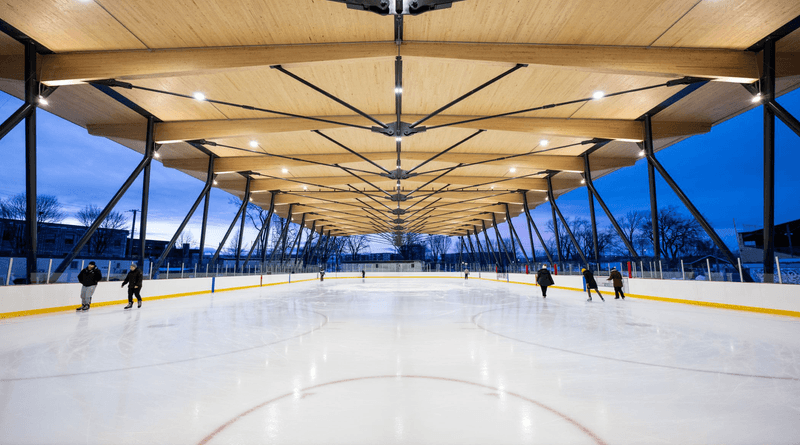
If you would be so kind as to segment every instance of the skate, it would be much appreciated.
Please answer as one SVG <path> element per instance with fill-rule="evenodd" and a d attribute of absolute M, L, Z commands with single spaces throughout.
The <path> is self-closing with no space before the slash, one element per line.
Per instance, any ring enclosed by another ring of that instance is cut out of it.
<path fill-rule="evenodd" d="M 80 311 L 84 310 L 85 305 L 81 305 L 80 307 L 76 308 L 76 311 Z"/>
<path fill-rule="evenodd" d="M 134 303 L 130 302 L 122 309 L 128 309 L 132 308 L 133 304 Z"/>
<path fill-rule="evenodd" d="M 590 297 L 586 300 L 588 301 L 592 301 L 592 298 Z"/>
<path fill-rule="evenodd" d="M 601 295 L 600 297 L 603 302 L 605 301 L 603 297 Z"/>
<path fill-rule="evenodd" d="M 615 299 L 620 299 L 620 297 L 615 297 Z"/>
<path fill-rule="evenodd" d="M 85 305 L 82 309 L 82 311 L 88 311 L 90 307 L 90 305 Z"/>
<path fill-rule="evenodd" d="M 139 299 L 137 308 L 141 308 L 142 304 L 142 301 L 140 300 Z"/>

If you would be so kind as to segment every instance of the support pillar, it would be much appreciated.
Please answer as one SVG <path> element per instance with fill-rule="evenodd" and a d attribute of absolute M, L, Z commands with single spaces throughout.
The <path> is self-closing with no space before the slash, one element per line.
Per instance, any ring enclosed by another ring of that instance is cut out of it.
<path fill-rule="evenodd" d="M 595 188 L 593 183 L 590 169 L 589 154 L 584 154 L 585 175 L 584 175 L 587 187 L 597 200 L 601 207 L 605 213 L 634 260 L 639 261 L 639 256 L 629 240 L 611 212 Z"/>
<path fill-rule="evenodd" d="M 660 259 L 661 249 L 660 242 L 658 216 L 657 197 L 656 191 L 655 172 L 652 164 L 648 162 L 648 172 L 651 212 L 652 233 L 653 241 L 653 252 L 654 260 L 657 261 Z M 648 114 L 644 114 L 644 144 L 645 155 L 649 158 L 654 155 L 654 151 L 651 116 Z"/>
<path fill-rule="evenodd" d="M 595 211 L 594 202 L 594 198 L 591 190 L 587 187 L 589 206 L 592 235 L 593 248 L 594 260 L 595 264 L 599 264 L 599 245 Z M 588 183 L 588 179 L 584 178 L 584 181 Z"/>
<path fill-rule="evenodd" d="M 143 171 L 143 183 L 142 200 L 140 216 L 140 242 L 138 260 L 139 267 L 144 271 L 144 265 L 146 249 L 146 240 L 147 222 L 149 202 L 150 174 L 151 162 L 148 162 Z M 155 151 L 154 133 L 155 123 L 155 116 L 148 117 L 146 134 L 145 149 L 145 157 L 152 158 Z"/>
<path fill-rule="evenodd" d="M 562 267 L 563 259 L 562 257 L 561 242 L 558 229 L 558 223 L 556 215 L 555 203 L 554 202 L 555 200 L 550 190 L 548 188 L 548 200 L 550 201 L 551 207 L 552 218 L 554 231 L 554 236 L 556 244 L 557 254 L 559 267 Z M 548 184 L 550 184 L 548 176 Z"/>
<path fill-rule="evenodd" d="M 487 245 L 487 252 L 491 252 L 490 260 L 493 259 L 496 265 L 500 265 L 500 261 L 498 257 L 499 253 L 495 251 L 492 245 L 488 236 L 486 225 L 484 220 L 482 220 L 483 233 L 484 233 L 486 245 Z"/>
<path fill-rule="evenodd" d="M 292 214 L 293 206 L 294 205 L 290 204 L 284 228 L 284 233 L 282 237 L 281 251 L 280 262 L 282 265 L 285 260 L 285 254 L 287 238 L 288 238 L 289 225 L 292 219 Z"/>
<path fill-rule="evenodd" d="M 526 194 L 527 193 L 523 192 L 523 200 L 524 210 L 528 224 L 529 233 L 531 241 L 531 248 L 534 253 L 536 248 L 534 247 L 533 240 L 531 233 L 531 226 L 536 233 L 550 264 L 554 264 L 553 258 L 547 247 L 541 234 L 531 216 Z M 536 262 L 536 258 L 535 253 L 533 255 L 533 261 Z"/>
<path fill-rule="evenodd" d="M 492 213 L 493 220 L 493 226 L 496 234 L 496 238 L 499 246 L 505 254 L 508 265 L 511 266 L 512 260 L 507 248 L 497 226 L 496 215 L 493 211 Z"/>
<path fill-rule="evenodd" d="M 37 281 L 38 243 L 37 183 L 36 103 L 38 94 L 37 67 L 37 56 L 35 45 L 31 40 L 25 43 L 24 69 L 25 77 L 25 105 L 31 107 L 30 111 L 25 119 L 25 133 L 26 185 L 26 223 L 25 227 L 26 275 L 26 283 L 30 284 Z"/>
<path fill-rule="evenodd" d="M 774 222 L 775 152 L 775 114 L 773 108 L 767 105 L 775 100 L 775 39 L 768 37 L 765 41 L 763 53 L 763 76 L 761 80 L 761 91 L 764 102 L 763 111 L 763 233 L 763 251 L 764 283 L 774 283 L 774 237 L 775 231 Z"/>
<path fill-rule="evenodd" d="M 552 182 L 551 177 L 548 176 L 547 180 L 548 186 L 548 192 L 551 206 L 558 215 L 564 225 L 565 229 L 573 244 L 573 245 L 581 258 L 586 268 L 590 268 L 589 263 L 574 235 L 568 225 L 566 220 L 563 216 L 555 202 L 555 199 L 552 187 Z"/>
<path fill-rule="evenodd" d="M 210 195 L 211 191 L 209 190 L 205 197 L 201 229 L 199 249 L 199 262 L 201 265 L 204 264 L 204 259 L 205 255 L 204 252 L 207 228 L 208 219 L 210 202 Z M 208 170 L 207 177 L 212 177 L 212 184 L 216 176 L 213 171 L 213 162 L 210 161 Z"/>
<path fill-rule="evenodd" d="M 486 264 L 488 265 L 490 261 L 489 257 L 488 252 L 484 255 L 482 246 L 481 246 L 477 227 L 473 225 L 473 234 L 475 238 L 477 246 L 481 264 Z M 486 257 L 484 262 L 484 256 Z"/>
<path fill-rule="evenodd" d="M 511 216 L 507 202 L 505 205 L 506 209 L 506 215 L 511 234 L 512 234 L 512 241 L 515 236 L 519 244 L 519 245 L 525 257 L 526 263 L 529 269 L 531 268 L 531 264 L 523 245 L 523 244 L 516 231 L 511 220 Z"/>
<path fill-rule="evenodd" d="M 223 238 L 218 248 L 212 258 L 211 261 L 212 264 L 216 262 L 227 240 L 240 217 L 245 210 L 248 203 L 245 199 L 240 206 L 238 210 L 236 215 L 232 221 Z M 249 190 L 251 180 L 248 176 L 247 181 L 247 190 Z"/>
<path fill-rule="evenodd" d="M 238 241 L 237 240 L 236 259 L 234 273 L 239 270 L 239 266 L 245 226 L 247 213 L 247 208 L 250 202 L 250 191 L 251 179 L 248 175 L 246 186 L 245 193 L 243 201 L 244 206 L 244 210 L 241 215 L 241 220 Z"/>

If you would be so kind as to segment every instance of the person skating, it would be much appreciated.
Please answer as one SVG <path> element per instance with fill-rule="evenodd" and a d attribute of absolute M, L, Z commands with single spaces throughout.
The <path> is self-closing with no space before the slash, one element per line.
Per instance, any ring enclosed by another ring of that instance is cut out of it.
<path fill-rule="evenodd" d="M 362 279 L 366 278 L 365 277 L 365 271 L 363 268 L 361 272 L 362 276 Z"/>
<path fill-rule="evenodd" d="M 582 273 L 585 279 L 588 295 L 589 297 L 587 301 L 592 301 L 591 290 L 594 289 L 598 296 L 599 296 L 603 302 L 604 300 L 598 289 L 598 286 L 593 274 L 590 270 L 583 268 Z"/>
<path fill-rule="evenodd" d="M 123 308 L 126 309 L 130 309 L 133 304 L 133 296 L 136 296 L 138 303 L 138 308 L 141 308 L 142 304 L 142 299 L 140 295 L 143 279 L 143 273 L 134 262 L 130 266 L 130 270 L 127 275 L 121 286 L 122 288 L 128 283 L 128 305 Z"/>
<path fill-rule="evenodd" d="M 536 275 L 536 281 L 541 288 L 543 298 L 546 298 L 547 287 L 555 284 L 551 274 L 547 268 L 547 265 L 543 265 L 543 267 L 538 271 Z"/>
<path fill-rule="evenodd" d="M 619 299 L 621 297 L 624 301 L 625 297 L 623 290 L 623 278 L 620 272 L 614 266 L 611 270 L 610 277 L 606 280 L 609 281 L 614 280 L 612 282 L 615 292 L 615 299 Z"/>
<path fill-rule="evenodd" d="M 469 270 L 466 268 L 465 267 L 464 274 L 465 280 L 467 280 L 469 276 Z"/>
<path fill-rule="evenodd" d="M 81 297 L 82 305 L 75 310 L 77 311 L 89 311 L 92 296 L 96 289 L 97 283 L 102 280 L 102 276 L 94 261 L 90 261 L 87 267 L 80 272 L 78 276 L 78 281 L 82 284 L 81 293 Z"/>

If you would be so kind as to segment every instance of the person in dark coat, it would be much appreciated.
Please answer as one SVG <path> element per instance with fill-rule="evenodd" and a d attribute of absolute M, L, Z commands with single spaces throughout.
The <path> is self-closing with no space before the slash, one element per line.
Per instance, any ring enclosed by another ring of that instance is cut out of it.
<path fill-rule="evenodd" d="M 619 299 L 621 297 L 624 301 L 625 297 L 623 290 L 623 278 L 620 272 L 614 267 L 611 271 L 610 275 L 607 281 L 614 281 L 612 282 L 615 292 L 615 299 Z"/>
<path fill-rule="evenodd" d="M 586 284 L 587 291 L 589 297 L 587 301 L 592 301 L 591 290 L 594 289 L 598 296 L 599 296 L 603 302 L 604 300 L 598 289 L 598 285 L 595 279 L 591 270 L 585 269 L 585 267 L 582 271 Z"/>
<path fill-rule="evenodd" d="M 138 303 L 138 308 L 141 308 L 142 304 L 142 298 L 140 295 L 143 279 L 143 273 L 134 262 L 130 267 L 130 270 L 122 284 L 121 288 L 128 284 L 128 305 L 123 308 L 126 309 L 130 309 L 133 304 L 133 296 L 136 296 Z"/>
<path fill-rule="evenodd" d="M 92 296 L 96 289 L 97 283 L 102 280 L 102 276 L 94 261 L 90 261 L 87 267 L 80 272 L 78 276 L 78 281 L 82 284 L 81 293 L 81 297 L 82 305 L 75 310 L 77 311 L 89 311 Z"/>
<path fill-rule="evenodd" d="M 536 273 L 536 281 L 541 288 L 543 298 L 546 298 L 547 287 L 555 284 L 551 274 L 547 268 L 547 265 L 545 265 Z"/>
<path fill-rule="evenodd" d="M 365 277 L 365 271 L 363 268 L 361 272 L 362 274 L 362 279 L 366 278 Z"/>

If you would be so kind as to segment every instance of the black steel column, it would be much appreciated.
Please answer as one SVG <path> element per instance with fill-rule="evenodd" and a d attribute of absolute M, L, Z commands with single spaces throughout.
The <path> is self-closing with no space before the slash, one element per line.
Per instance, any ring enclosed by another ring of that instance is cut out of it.
<path fill-rule="evenodd" d="M 258 243 L 263 243 L 263 248 L 260 254 L 261 258 L 262 272 L 266 259 L 266 254 L 269 238 L 269 228 L 270 230 L 272 216 L 274 212 L 274 200 L 275 194 L 271 194 L 271 199 L 267 217 L 266 220 L 262 223 L 262 227 L 256 239 Z M 243 267 L 245 267 L 249 261 L 256 246 L 255 243 L 251 248 L 244 262 Z"/>
<path fill-rule="evenodd" d="M 657 261 L 660 259 L 660 252 L 661 248 L 660 243 L 657 200 L 655 172 L 652 164 L 648 162 L 648 172 L 651 212 L 653 244 L 653 252 L 654 260 Z M 644 114 L 644 148 L 646 157 L 650 157 L 654 155 L 654 151 L 651 116 L 648 114 Z"/>
<path fill-rule="evenodd" d="M 324 234 L 324 226 L 320 227 L 319 237 L 316 244 L 314 246 L 310 255 L 310 257 L 308 263 L 315 264 L 315 260 L 317 257 L 318 251 L 321 244 L 323 240 Z"/>
<path fill-rule="evenodd" d="M 310 232 L 306 242 L 303 247 L 302 253 L 300 256 L 302 260 L 302 264 L 304 267 L 307 262 L 307 255 L 309 252 L 310 244 L 313 240 L 315 232 L 316 226 L 316 219 L 312 223 L 312 227 L 310 228 Z"/>
<path fill-rule="evenodd" d="M 774 245 L 774 215 L 775 157 L 775 114 L 773 109 L 766 104 L 775 100 L 775 40 L 768 37 L 765 41 L 763 53 L 763 76 L 761 80 L 761 91 L 764 102 L 763 111 L 763 179 L 764 183 L 763 190 L 763 243 L 764 247 L 763 254 L 764 278 L 763 283 L 774 283 L 774 258 L 775 254 Z"/>
<path fill-rule="evenodd" d="M 523 245 L 523 244 L 516 231 L 511 221 L 511 217 L 509 209 L 507 202 L 505 205 L 506 209 L 506 215 L 508 223 L 512 236 L 512 241 L 515 236 L 525 257 L 526 263 L 530 269 L 531 264 Z"/>
<path fill-rule="evenodd" d="M 589 155 L 584 153 L 585 177 L 587 187 L 597 200 L 601 207 L 604 211 L 621 239 L 632 256 L 634 260 L 639 260 L 639 256 L 629 240 L 611 212 L 599 194 L 594 186 L 591 175 L 589 159 Z"/>
<path fill-rule="evenodd" d="M 558 223 L 556 215 L 556 210 L 555 199 L 551 190 L 549 175 L 548 178 L 548 200 L 550 201 L 552 217 L 554 231 L 554 235 L 556 244 L 558 261 L 559 267 L 563 268 L 563 262 L 560 238 L 558 228 Z"/>
<path fill-rule="evenodd" d="M 301 217 L 301 221 L 299 225 L 297 236 L 290 247 L 288 260 L 291 261 L 295 250 L 296 244 L 299 249 L 299 243 L 302 237 L 304 227 L 304 223 L 306 215 L 304 212 Z"/>
<path fill-rule="evenodd" d="M 482 264 L 486 264 L 488 265 L 490 261 L 489 259 L 488 250 L 485 256 L 483 250 L 483 249 L 480 243 L 477 226 L 473 226 L 473 234 L 476 240 L 476 243 L 478 250 L 481 265 Z M 484 261 L 484 256 L 486 257 Z"/>
<path fill-rule="evenodd" d="M 213 265 L 217 260 L 227 240 L 240 217 L 246 210 L 246 208 L 248 201 L 243 201 L 225 234 L 210 262 Z M 247 186 L 249 191 L 249 186 L 250 178 L 248 178 L 248 184 Z"/>
<path fill-rule="evenodd" d="M 491 244 L 490 240 L 488 236 L 487 229 L 485 224 L 485 220 L 481 220 L 486 243 L 487 247 L 487 252 L 491 252 L 491 257 L 489 258 L 494 260 L 495 264 L 499 266 L 500 262 L 499 257 L 498 259 L 499 252 L 495 252 L 494 248 Z"/>
<path fill-rule="evenodd" d="M 25 103 L 14 113 L 0 125 L 0 140 L 4 137 L 23 120 L 30 116 L 31 112 L 36 109 L 36 104 L 31 104 Z"/>
<path fill-rule="evenodd" d="M 587 187 L 588 196 L 589 202 L 589 208 L 591 220 L 591 224 L 593 247 L 593 251 L 595 263 L 599 265 L 599 248 L 597 227 L 594 203 L 594 198 L 591 190 Z M 588 183 L 588 179 L 584 178 L 584 181 Z"/>
<path fill-rule="evenodd" d="M 526 192 L 522 192 L 523 198 L 523 202 L 524 210 L 528 224 L 529 234 L 531 242 L 531 248 L 533 253 L 532 257 L 534 262 L 536 261 L 535 248 L 531 232 L 531 227 L 533 227 L 541 244 L 550 263 L 550 264 L 554 264 L 553 259 L 537 226 L 536 226 L 530 213 Z"/>
<path fill-rule="evenodd" d="M 146 250 L 146 238 L 149 197 L 150 175 L 151 163 L 149 162 L 144 166 L 143 177 L 143 185 L 142 200 L 140 216 L 140 246 L 138 260 L 140 270 L 145 271 L 146 267 L 144 263 Z M 155 118 L 150 116 L 147 123 L 145 150 L 145 158 L 152 158 L 154 154 L 155 148 L 154 136 Z"/>
<path fill-rule="evenodd" d="M 496 215 L 493 211 L 492 214 L 492 218 L 493 226 L 495 231 L 498 244 L 501 248 L 506 257 L 509 267 L 511 264 L 511 258 L 503 239 L 502 239 L 501 235 L 497 226 Z"/>
<path fill-rule="evenodd" d="M 292 209 L 293 205 L 290 203 L 288 210 L 287 218 L 286 219 L 286 223 L 284 226 L 284 233 L 282 237 L 281 251 L 280 262 L 282 265 L 285 260 L 285 251 L 287 239 L 288 237 L 289 225 L 292 219 Z"/>
<path fill-rule="evenodd" d="M 211 190 L 209 190 L 205 197 L 200 239 L 199 250 L 199 262 L 202 266 L 204 262 L 204 251 L 208 219 L 210 200 L 210 196 Z M 212 185 L 216 176 L 213 169 L 214 159 L 217 156 L 210 156 L 207 177 L 212 177 Z"/>
<path fill-rule="evenodd" d="M 474 246 L 470 237 L 470 232 L 468 229 L 467 234 L 467 239 L 470 252 L 471 263 L 476 264 L 474 263 L 479 263 L 479 261 L 476 261 L 476 255 Z"/>
<path fill-rule="evenodd" d="M 250 200 L 251 177 L 247 176 L 246 187 L 244 198 L 243 200 L 244 210 L 241 215 L 241 220 L 239 234 L 236 251 L 236 259 L 234 273 L 234 275 L 238 269 L 239 271 L 239 266 L 241 255 L 241 250 L 243 241 L 247 212 L 247 207 L 249 206 Z"/>
<path fill-rule="evenodd" d="M 548 191 L 550 202 L 552 207 L 558 215 L 564 225 L 565 229 L 573 244 L 573 245 L 587 268 L 591 268 L 590 267 L 589 263 L 574 235 L 568 225 L 566 220 L 563 216 L 556 204 L 554 195 L 552 187 L 552 182 L 550 177 L 547 178 L 548 187 Z"/>
<path fill-rule="evenodd" d="M 24 69 L 25 79 L 25 106 L 33 106 L 25 119 L 26 161 L 26 235 L 25 239 L 26 261 L 26 282 L 31 283 L 38 280 L 36 276 L 38 269 L 37 264 L 38 236 L 37 191 L 37 156 L 36 123 L 36 104 L 38 93 L 38 86 L 36 66 L 37 56 L 35 45 L 31 40 L 25 43 L 25 65 Z"/>
<path fill-rule="evenodd" d="M 209 175 L 203 189 L 167 245 L 164 250 L 155 263 L 153 267 L 155 271 L 153 276 L 156 276 L 161 266 L 169 254 L 178 238 L 185 228 L 202 200 L 209 194 L 213 181 L 213 175 Z M 213 161 L 214 157 L 209 158 L 210 169 L 213 168 Z"/>

